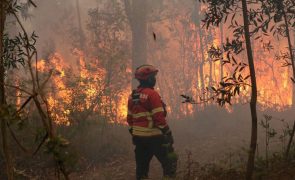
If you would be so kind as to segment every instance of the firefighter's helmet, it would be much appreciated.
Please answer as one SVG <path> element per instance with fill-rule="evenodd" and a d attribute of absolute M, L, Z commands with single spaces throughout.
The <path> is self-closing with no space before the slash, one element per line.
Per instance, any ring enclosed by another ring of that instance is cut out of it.
<path fill-rule="evenodd" d="M 135 78 L 139 80 L 147 80 L 150 76 L 155 75 L 156 75 L 158 71 L 159 70 L 154 67 L 155 66 L 149 65 L 143 65 L 141 66 L 140 66 L 136 69 L 135 74 Z"/>

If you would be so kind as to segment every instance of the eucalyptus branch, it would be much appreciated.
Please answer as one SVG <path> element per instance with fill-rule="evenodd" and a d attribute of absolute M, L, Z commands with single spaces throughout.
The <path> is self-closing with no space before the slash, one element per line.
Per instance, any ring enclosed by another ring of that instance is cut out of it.
<path fill-rule="evenodd" d="M 45 79 L 41 85 L 41 87 L 39 84 L 39 90 L 38 88 L 39 92 L 42 92 L 43 88 L 45 88 L 46 83 L 47 84 L 51 77 L 53 73 L 52 69 L 49 73 L 49 74 L 46 79 Z"/>
<path fill-rule="evenodd" d="M 18 86 L 6 84 L 4 84 L 4 86 L 16 89 L 25 93 L 29 95 L 32 95 L 32 93 L 26 90 L 21 88 Z"/>
<path fill-rule="evenodd" d="M 36 9 L 37 5 L 31 0 L 28 0 L 28 2 L 34 6 Z"/>
<path fill-rule="evenodd" d="M 22 105 L 17 111 L 16 113 L 20 113 L 31 100 L 35 95 L 31 95 Z"/>
<path fill-rule="evenodd" d="M 22 30 L 24 34 L 26 42 L 25 41 L 26 46 L 25 47 L 28 59 L 27 58 L 30 74 L 32 79 L 33 91 L 35 92 L 36 90 L 35 79 L 32 69 L 31 61 L 34 53 L 34 51 L 31 55 L 28 45 L 30 41 L 28 37 L 28 35 L 24 27 L 17 14 L 13 11 L 12 12 L 13 16 L 14 16 Z"/>
<path fill-rule="evenodd" d="M 26 153 L 28 153 L 28 151 L 20 142 L 17 138 L 15 134 L 8 123 L 7 122 L 7 126 L 12 137 L 16 143 L 20 148 L 20 149 Z"/>
<path fill-rule="evenodd" d="M 221 106 L 225 104 L 225 102 L 229 103 L 231 106 L 231 102 L 230 101 L 232 96 L 234 96 L 237 94 L 239 94 L 240 90 L 236 88 L 240 88 L 242 86 L 247 86 L 251 87 L 251 85 L 247 83 L 243 82 L 238 82 L 236 83 L 222 83 L 224 84 L 228 84 L 228 85 L 220 87 L 211 87 L 212 90 L 207 89 L 204 93 L 210 92 L 214 94 L 210 97 L 205 99 L 202 99 L 200 95 L 199 97 L 201 102 L 197 102 L 196 100 L 189 96 L 185 95 L 181 95 L 184 99 L 185 100 L 181 103 L 200 104 L 201 104 L 216 100 L 217 100 L 217 103 L 221 105 Z"/>
<path fill-rule="evenodd" d="M 35 73 L 37 84 L 38 89 L 40 89 L 39 77 L 38 68 L 38 55 L 37 51 L 34 51 L 33 55 L 34 53 L 35 55 Z"/>
<path fill-rule="evenodd" d="M 33 156 L 37 154 L 37 153 L 45 142 L 46 140 L 47 138 L 48 140 L 48 132 L 46 132 L 46 134 L 43 138 L 39 145 L 37 147 L 33 154 Z"/>
<path fill-rule="evenodd" d="M 33 98 L 34 101 L 40 116 L 44 127 L 46 128 L 46 131 L 50 133 L 51 129 L 50 129 L 47 121 L 47 117 L 45 113 L 42 108 L 41 104 L 36 96 L 34 97 Z"/>

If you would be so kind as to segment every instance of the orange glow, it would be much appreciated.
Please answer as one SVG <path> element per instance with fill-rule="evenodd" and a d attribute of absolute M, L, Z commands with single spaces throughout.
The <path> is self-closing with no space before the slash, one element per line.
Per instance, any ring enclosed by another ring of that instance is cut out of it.
<path fill-rule="evenodd" d="M 163 28 L 164 23 L 168 28 L 169 22 L 161 22 L 161 25 L 153 24 L 160 40 L 162 35 L 164 40 L 170 38 L 168 46 L 162 49 L 157 41 L 149 44 L 149 48 L 157 49 L 152 53 L 148 53 L 148 63 L 152 64 L 158 67 L 160 71 L 157 77 L 157 89 L 167 105 L 167 111 L 174 119 L 180 119 L 186 116 L 194 116 L 197 112 L 206 108 L 206 106 L 216 104 L 212 102 L 202 103 L 199 98 L 209 98 L 210 94 L 204 94 L 204 88 L 218 84 L 224 76 L 231 75 L 234 68 L 230 65 L 226 65 L 221 68 L 221 61 L 212 62 L 207 52 L 210 46 L 220 46 L 229 32 L 225 30 L 222 41 L 219 28 L 200 31 L 199 27 L 194 23 L 181 23 L 181 21 L 189 17 L 175 17 L 175 28 L 178 28 L 176 40 L 171 39 L 171 29 Z M 122 85 L 108 79 L 109 71 L 99 59 L 90 59 L 80 50 L 74 48 L 74 53 L 78 58 L 79 70 L 71 70 L 77 73 L 70 73 L 70 69 L 73 68 L 66 64 L 67 60 L 63 58 L 60 54 L 55 53 L 47 64 L 44 60 L 39 61 L 38 65 L 38 69 L 43 72 L 47 66 L 55 71 L 51 81 L 51 86 L 48 100 L 50 105 L 50 109 L 53 113 L 57 123 L 66 123 L 71 122 L 72 115 L 76 112 L 82 113 L 89 110 L 93 111 L 99 118 L 110 118 L 109 122 L 118 123 L 126 123 L 125 118 L 127 114 L 127 101 L 131 90 L 129 84 Z M 275 52 L 263 51 L 263 43 L 255 41 L 253 44 L 253 53 L 255 62 L 258 92 L 258 106 L 260 110 L 273 109 L 278 111 L 282 111 L 288 108 L 292 105 L 292 84 L 290 80 L 291 73 L 289 73 L 287 68 L 281 66 L 281 62 L 274 60 Z M 251 90 L 247 85 L 244 90 L 242 89 L 239 96 L 232 99 L 232 104 L 244 104 L 249 102 Z M 180 94 L 186 94 L 193 97 L 199 105 L 194 105 L 181 103 Z M 286 44 L 275 41 L 274 47 L 276 52 L 285 51 Z M 247 56 L 244 51 L 235 58 L 242 62 L 247 63 Z M 132 71 L 131 66 L 127 65 L 125 73 L 130 75 Z M 233 112 L 234 108 L 231 106 L 224 106 L 228 112 Z M 249 74 L 247 67 L 242 74 L 245 76 Z M 115 93 L 110 89 L 114 88 L 119 89 Z M 207 6 L 202 6 L 201 9 L 205 10 Z M 68 85 L 73 82 L 76 85 Z M 188 37 L 185 36 L 196 33 Z M 203 37 L 199 36 L 203 33 Z"/>
<path fill-rule="evenodd" d="M 90 63 L 86 64 L 84 53 L 75 49 L 75 53 L 79 55 L 79 72 L 76 77 L 71 71 L 71 68 L 65 63 L 66 61 L 60 54 L 56 53 L 51 57 L 49 67 L 55 70 L 51 80 L 51 87 L 48 88 L 53 90 L 48 95 L 48 101 L 50 110 L 53 114 L 53 118 L 57 124 L 63 124 L 70 125 L 73 121 L 73 116 L 71 116 L 77 112 L 82 113 L 89 111 L 89 110 L 101 116 L 110 116 L 110 122 L 123 123 L 125 122 L 125 118 L 127 114 L 127 102 L 130 91 L 129 87 L 118 94 L 118 99 L 112 99 L 108 91 L 109 87 L 108 88 L 105 82 L 106 74 L 106 70 L 100 67 L 95 63 Z M 40 63 L 40 69 L 44 70 L 43 63 Z M 67 85 L 70 83 L 76 83 L 73 85 Z"/>

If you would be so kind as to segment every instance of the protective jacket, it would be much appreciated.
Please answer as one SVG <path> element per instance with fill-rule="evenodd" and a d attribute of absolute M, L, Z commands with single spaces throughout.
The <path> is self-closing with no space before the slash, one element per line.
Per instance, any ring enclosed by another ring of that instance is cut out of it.
<path fill-rule="evenodd" d="M 132 135 L 137 136 L 141 136 L 146 137 L 162 135 L 162 129 L 168 126 L 165 118 L 166 114 L 165 106 L 160 97 L 158 93 L 152 88 L 140 87 L 133 91 L 128 100 L 128 110 L 127 121 L 129 125 L 132 129 Z"/>

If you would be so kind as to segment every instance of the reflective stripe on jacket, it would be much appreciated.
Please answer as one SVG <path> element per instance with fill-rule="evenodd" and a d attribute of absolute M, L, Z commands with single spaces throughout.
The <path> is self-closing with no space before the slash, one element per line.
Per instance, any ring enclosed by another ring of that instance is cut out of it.
<path fill-rule="evenodd" d="M 127 121 L 129 125 L 133 128 L 132 134 L 136 136 L 152 136 L 161 135 L 162 133 L 159 128 L 164 128 L 167 124 L 165 117 L 165 111 L 163 107 L 163 103 L 158 93 L 152 88 L 139 88 L 134 92 L 138 94 L 137 95 L 138 99 L 135 99 L 130 96 L 128 102 L 128 110 Z"/>

